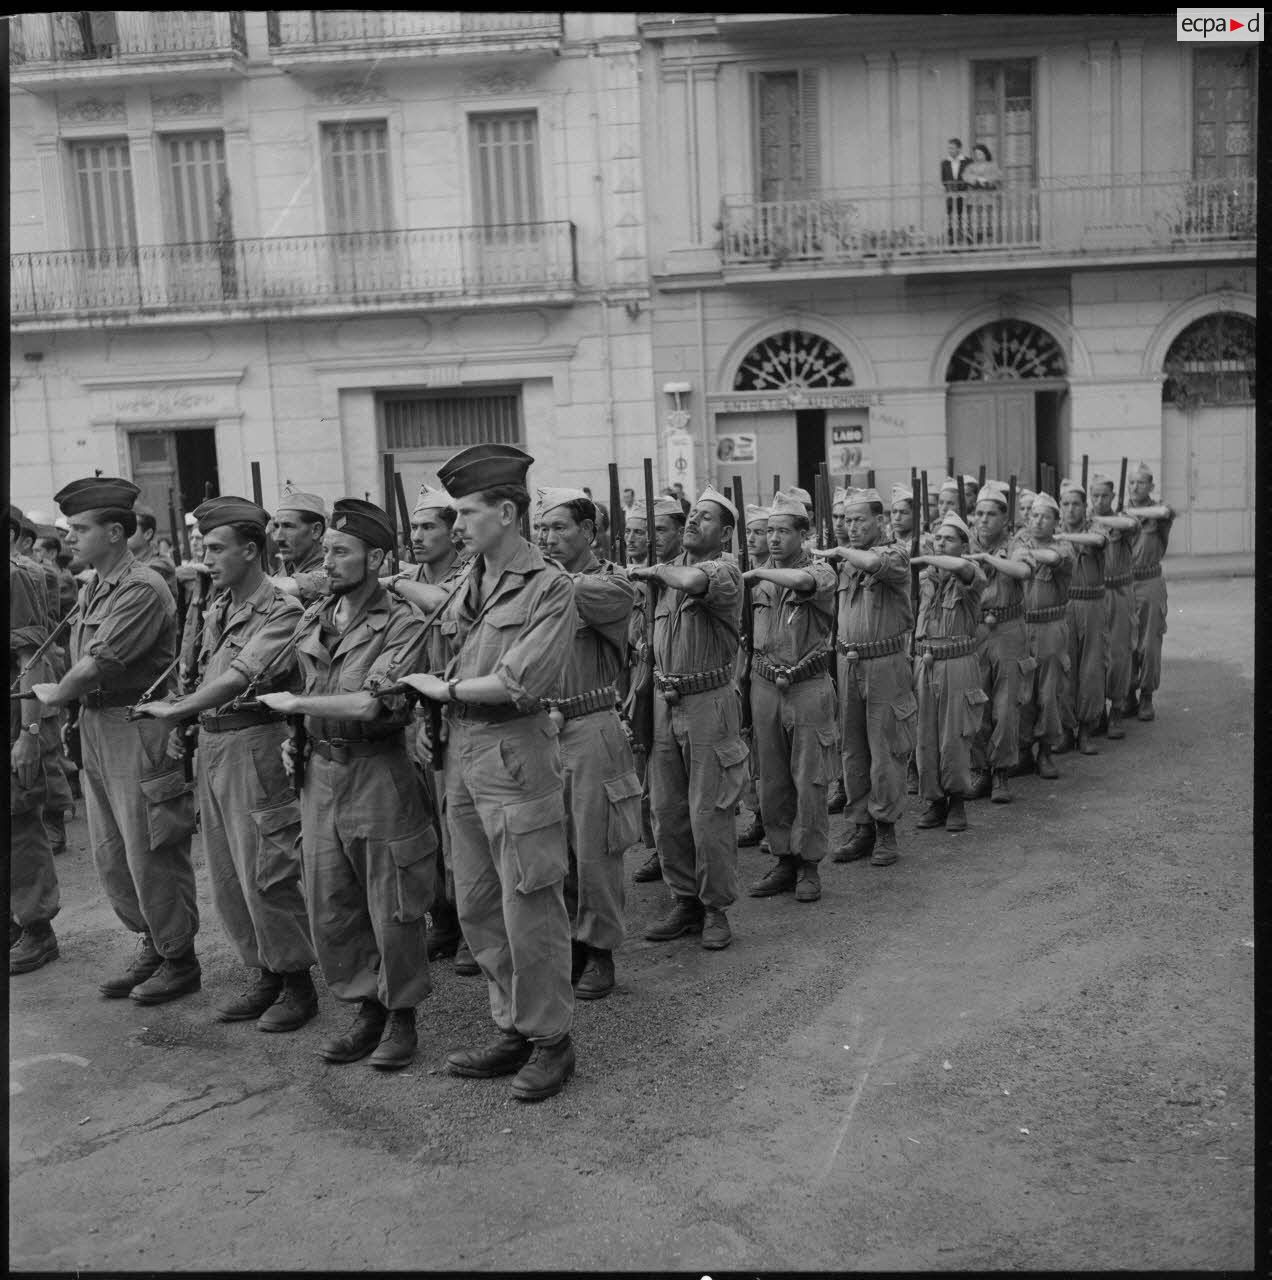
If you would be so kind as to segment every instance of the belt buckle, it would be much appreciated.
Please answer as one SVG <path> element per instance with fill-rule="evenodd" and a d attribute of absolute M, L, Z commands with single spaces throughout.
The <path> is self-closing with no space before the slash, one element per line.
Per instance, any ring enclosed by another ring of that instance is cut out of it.
<path fill-rule="evenodd" d="M 774 684 L 782 691 L 788 690 L 792 683 L 793 668 L 787 667 L 780 667 L 774 666 Z"/>
<path fill-rule="evenodd" d="M 670 705 L 677 705 L 681 699 L 681 694 L 678 680 L 671 678 L 664 678 L 662 693 L 665 701 Z"/>
<path fill-rule="evenodd" d="M 326 741 L 332 762 L 339 763 L 347 763 L 350 757 L 348 751 L 349 739 L 341 738 L 331 738 Z"/>

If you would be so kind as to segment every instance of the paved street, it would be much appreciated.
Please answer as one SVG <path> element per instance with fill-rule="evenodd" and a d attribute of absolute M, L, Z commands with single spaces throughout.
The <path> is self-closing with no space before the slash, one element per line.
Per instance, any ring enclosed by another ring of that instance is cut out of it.
<path fill-rule="evenodd" d="M 1158 718 L 1092 757 L 1060 756 L 1061 781 L 1019 780 L 1014 805 L 969 804 L 965 835 L 915 831 L 918 798 L 898 830 L 903 859 L 892 868 L 826 864 L 822 902 L 739 899 L 732 949 L 707 954 L 692 940 L 650 945 L 639 935 L 665 903 L 661 884 L 631 886 L 617 993 L 577 1011 L 578 1076 L 561 1097 L 531 1108 L 511 1101 L 505 1081 L 454 1080 L 440 1071 L 445 1052 L 489 1032 L 484 984 L 436 965 L 434 997 L 421 1009 L 421 1057 L 400 1074 L 322 1063 L 314 1049 L 348 1015 L 323 991 L 321 1017 L 290 1037 L 212 1021 L 212 1003 L 240 976 L 211 909 L 201 865 L 203 991 L 157 1009 L 98 998 L 95 984 L 131 956 L 132 943 L 102 901 L 79 819 L 61 874 L 60 961 L 10 983 L 10 1260 L 19 1269 L 934 1269 L 1249 1268 L 1253 1266 L 1253 925 L 1251 888 L 1253 580 L 1173 581 Z M 744 886 L 768 865 L 752 848 L 741 853 Z"/>

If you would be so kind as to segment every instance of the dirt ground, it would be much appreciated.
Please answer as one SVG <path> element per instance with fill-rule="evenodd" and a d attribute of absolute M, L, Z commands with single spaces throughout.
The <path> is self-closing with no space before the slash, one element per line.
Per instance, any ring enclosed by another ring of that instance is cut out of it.
<path fill-rule="evenodd" d="M 240 976 L 201 883 L 203 992 L 156 1009 L 97 997 L 96 983 L 130 957 L 133 944 L 101 900 L 80 820 L 62 859 L 61 960 L 10 982 L 10 1267 L 22 1269 L 931 1270 L 1250 1268 L 1254 1266 L 1252 792 L 1253 580 L 1173 582 L 1159 718 L 1091 757 L 1060 756 L 1061 781 L 1018 780 L 1014 805 L 970 804 L 967 834 L 916 831 L 917 799 L 899 830 L 903 859 L 891 868 L 825 864 L 821 903 L 739 898 L 731 949 L 709 954 L 693 940 L 648 944 L 640 934 L 666 901 L 662 884 L 631 886 L 617 993 L 576 1009 L 577 1077 L 560 1097 L 533 1107 L 512 1102 L 505 1081 L 454 1080 L 441 1072 L 445 1052 L 489 1032 L 484 984 L 436 964 L 417 1064 L 398 1074 L 322 1063 L 315 1047 L 349 1016 L 324 993 L 321 1017 L 289 1037 L 213 1022 L 212 1003 Z M 744 887 L 768 862 L 750 848 L 740 855 Z"/>

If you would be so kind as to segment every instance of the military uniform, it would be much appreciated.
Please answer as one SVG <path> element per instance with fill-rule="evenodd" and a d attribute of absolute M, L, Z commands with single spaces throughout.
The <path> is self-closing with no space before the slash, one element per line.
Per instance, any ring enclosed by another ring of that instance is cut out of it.
<path fill-rule="evenodd" d="M 1085 735 L 1095 729 L 1104 711 L 1107 660 L 1107 642 L 1105 588 L 1105 548 L 1070 544 L 1074 556 L 1066 609 L 1068 640 L 1068 692 L 1062 704 L 1062 721 L 1066 729 Z M 1102 532 L 1088 517 L 1077 532 Z"/>
<path fill-rule="evenodd" d="M 752 754 L 756 762 L 760 809 L 772 854 L 781 860 L 790 858 L 815 867 L 827 854 L 829 838 L 827 790 L 840 771 L 835 723 L 835 699 L 829 671 L 828 642 L 832 635 L 836 578 L 834 568 L 804 552 L 784 568 L 810 574 L 815 586 L 808 592 L 798 592 L 761 579 L 751 585 L 755 650 L 751 670 Z M 795 867 L 785 878 L 795 884 Z M 802 900 L 814 900 L 809 879 L 810 892 Z"/>
<path fill-rule="evenodd" d="M 1132 541 L 1131 564 L 1135 610 L 1135 643 L 1132 666 L 1132 690 L 1151 707 L 1151 696 L 1160 686 L 1162 645 L 1167 626 L 1168 609 L 1166 585 L 1162 572 L 1162 564 L 1173 523 L 1173 517 L 1140 520 Z M 1124 510 L 1127 515 L 1134 516 L 1136 506 L 1157 504 L 1129 502 Z"/>
<path fill-rule="evenodd" d="M 1132 656 L 1136 647 L 1137 614 L 1135 604 L 1132 568 L 1132 535 L 1122 530 L 1112 529 L 1107 531 L 1109 540 L 1104 551 L 1104 586 L 1106 665 L 1105 694 L 1111 705 L 1110 720 L 1120 718 L 1132 689 Z"/>

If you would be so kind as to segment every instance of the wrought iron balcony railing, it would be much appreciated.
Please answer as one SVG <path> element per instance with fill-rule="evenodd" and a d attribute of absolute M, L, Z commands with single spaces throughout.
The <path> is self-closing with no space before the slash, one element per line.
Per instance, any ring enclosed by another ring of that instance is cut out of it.
<path fill-rule="evenodd" d="M 726 197 L 722 203 L 721 252 L 725 268 L 805 264 L 869 265 L 896 259 L 939 259 L 970 256 L 1003 257 L 1019 253 L 1060 254 L 1160 251 L 1230 241 L 1254 241 L 1256 217 L 1256 179 L 1199 180 L 1183 175 L 1145 175 L 1130 178 L 1049 180 L 1025 187 L 955 192 L 908 190 L 829 192 L 797 199 L 758 201 L 743 197 Z"/>
<path fill-rule="evenodd" d="M 362 310 L 431 304 L 462 305 L 514 296 L 572 293 L 576 284 L 574 224 L 557 222 L 237 240 L 220 242 L 13 254 L 11 260 L 11 321 L 65 320 L 190 313 L 281 314 L 315 308 Z"/>
<path fill-rule="evenodd" d="M 502 39 L 560 39 L 562 19 L 560 13 L 456 11 L 374 11 L 332 10 L 328 11 L 270 11 L 268 15 L 269 44 L 277 52 L 303 52 L 354 47 L 377 48 L 444 42 L 448 40 L 495 41 Z"/>
<path fill-rule="evenodd" d="M 198 55 L 247 55 L 243 11 L 66 11 L 15 15 L 9 19 L 10 67 L 20 69 L 62 64 L 95 63 L 107 65 L 127 60 L 160 59 Z"/>

